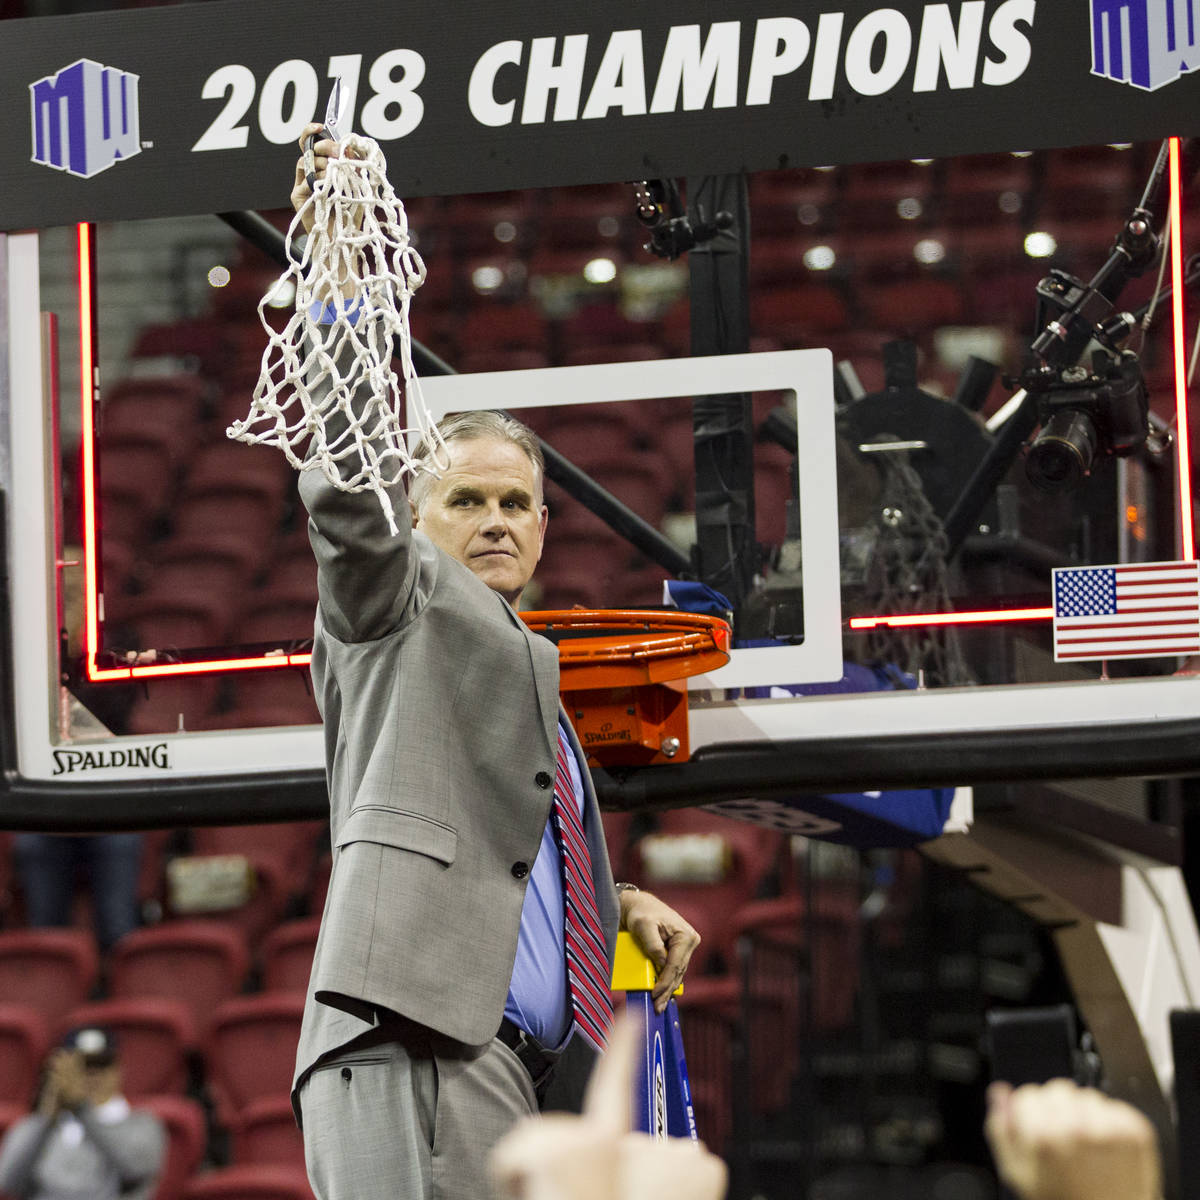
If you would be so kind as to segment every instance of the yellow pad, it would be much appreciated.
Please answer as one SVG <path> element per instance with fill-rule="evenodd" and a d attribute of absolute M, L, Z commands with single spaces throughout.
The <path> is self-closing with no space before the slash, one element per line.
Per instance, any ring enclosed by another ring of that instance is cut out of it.
<path fill-rule="evenodd" d="M 657 980 L 657 971 L 651 959 L 642 951 L 628 931 L 618 931 L 611 985 L 613 991 L 651 991 Z M 672 994 L 679 997 L 684 991 L 681 983 Z"/>

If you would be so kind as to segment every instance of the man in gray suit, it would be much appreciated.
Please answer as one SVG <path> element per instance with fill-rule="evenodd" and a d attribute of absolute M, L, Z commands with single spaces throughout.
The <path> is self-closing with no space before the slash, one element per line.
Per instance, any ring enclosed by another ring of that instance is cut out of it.
<path fill-rule="evenodd" d="M 488 1149 L 521 1117 L 534 1112 L 559 1054 L 578 1026 L 568 985 L 562 849 L 550 819 L 556 791 L 567 792 L 581 819 L 590 860 L 589 883 L 609 962 L 618 926 L 628 929 L 660 969 L 655 999 L 662 1009 L 700 938 L 685 920 L 646 891 L 614 889 L 595 795 L 580 746 L 558 705 L 558 654 L 551 642 L 530 633 L 513 608 L 540 558 L 546 525 L 540 450 L 528 429 L 497 414 L 465 414 L 442 424 L 450 465 L 436 477 L 419 473 L 412 484 L 413 524 L 391 537 L 375 495 L 338 490 L 316 469 L 300 475 L 320 584 L 311 674 L 324 721 L 334 860 L 298 1050 L 294 1102 L 303 1128 L 310 1179 L 320 1200 L 419 1198 L 484 1200 Z M 292 202 L 300 210 L 309 195 L 303 162 L 298 162 Z M 337 145 L 324 140 L 316 145 L 318 179 Z M 406 498 L 396 489 L 394 508 L 401 513 Z"/>

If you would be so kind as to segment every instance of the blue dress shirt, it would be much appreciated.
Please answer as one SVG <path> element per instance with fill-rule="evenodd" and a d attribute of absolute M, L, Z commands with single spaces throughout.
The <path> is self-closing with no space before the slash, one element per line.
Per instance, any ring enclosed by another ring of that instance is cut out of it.
<path fill-rule="evenodd" d="M 548 1049 L 561 1049 L 570 1034 L 572 1018 L 567 979 L 565 945 L 565 914 L 561 855 L 554 832 L 552 818 L 547 823 L 524 900 L 513 972 L 504 1015 Z M 567 758 L 576 802 L 582 817 L 584 792 L 579 765 L 567 742 Z M 565 742 L 565 735 L 560 727 L 559 740 Z"/>

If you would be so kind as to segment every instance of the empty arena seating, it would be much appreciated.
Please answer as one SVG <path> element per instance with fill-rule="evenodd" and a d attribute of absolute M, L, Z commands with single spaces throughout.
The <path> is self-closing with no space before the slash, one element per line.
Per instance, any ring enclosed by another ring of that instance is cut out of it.
<path fill-rule="evenodd" d="M 276 992 L 296 992 L 302 994 L 306 992 L 320 924 L 320 916 L 311 916 L 281 923 L 265 938 L 261 950 L 264 990 Z"/>
<path fill-rule="evenodd" d="M 0 1105 L 26 1106 L 31 1103 L 44 1058 L 50 1046 L 50 1031 L 46 1018 L 37 1006 L 0 1002 Z"/>
<path fill-rule="evenodd" d="M 251 825 L 196 827 L 191 834 L 193 851 L 198 854 L 247 854 L 259 863 L 270 862 L 277 868 L 287 896 L 298 896 L 305 892 L 310 884 L 318 847 L 327 842 L 327 822 L 311 821 Z"/>
<path fill-rule="evenodd" d="M 113 947 L 109 959 L 109 987 L 112 997 L 163 997 L 177 1000 L 189 1006 L 197 1029 L 202 1031 L 219 1004 L 239 993 L 250 965 L 250 954 L 243 932 L 232 924 L 214 920 L 175 920 L 130 932 Z"/>
<path fill-rule="evenodd" d="M 303 1137 L 297 1125 L 290 1098 L 287 1092 L 258 1098 L 249 1102 L 231 1119 L 231 1161 L 236 1164 L 277 1164 L 304 1169 Z"/>
<path fill-rule="evenodd" d="M 163 1124 L 167 1137 L 166 1159 L 152 1200 L 179 1200 L 184 1186 L 204 1157 L 208 1140 L 206 1117 L 203 1108 L 198 1101 L 181 1095 L 155 1095 L 143 1097 L 137 1102 L 137 1107 L 153 1113 Z"/>
<path fill-rule="evenodd" d="M 304 1170 L 288 1166 L 254 1164 L 214 1169 L 195 1174 L 187 1181 L 180 1194 L 180 1200 L 314 1200 Z"/>
<path fill-rule="evenodd" d="M 6 1003 L 31 1005 L 36 1008 L 51 1025 L 57 1025 L 66 1013 L 85 1001 L 97 982 L 99 961 L 94 939 L 90 931 L 76 928 L 64 929 L 13 929 L 0 931 L 0 995 Z"/>
<path fill-rule="evenodd" d="M 286 1096 L 290 1091 L 304 1000 L 302 995 L 288 993 L 264 993 L 236 998 L 221 1005 L 214 1014 L 210 1036 L 203 1052 L 206 1074 L 218 1117 L 224 1124 L 231 1124 L 252 1102 L 271 1096 Z"/>

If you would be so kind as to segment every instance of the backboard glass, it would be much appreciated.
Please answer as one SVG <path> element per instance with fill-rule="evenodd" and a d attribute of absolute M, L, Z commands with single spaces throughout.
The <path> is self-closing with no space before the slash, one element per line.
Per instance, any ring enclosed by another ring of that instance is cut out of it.
<path fill-rule="evenodd" d="M 866 567 L 887 535 L 888 488 L 898 484 L 863 447 L 870 433 L 912 438 L 910 428 L 883 429 L 872 406 L 833 408 L 831 363 L 849 360 L 872 398 L 888 392 L 880 348 L 898 332 L 917 342 L 923 399 L 895 410 L 905 426 L 953 413 L 925 448 L 906 452 L 927 494 L 941 502 L 963 484 L 963 463 L 976 451 L 980 420 L 947 401 L 969 352 L 984 353 L 1013 371 L 1032 324 L 1032 288 L 1047 262 L 1031 258 L 1025 222 L 1006 223 L 992 246 L 978 228 L 922 222 L 857 235 L 803 222 L 836 196 L 895 194 L 947 213 L 983 165 L 944 163 L 765 175 L 750 180 L 761 214 L 752 248 L 752 293 L 793 290 L 792 303 L 815 305 L 790 326 L 764 301 L 753 304 L 756 353 L 722 360 L 690 360 L 675 316 L 686 281 L 676 264 L 653 264 L 613 242 L 616 284 L 585 294 L 562 282 L 570 249 L 518 254 L 500 239 L 532 203 L 547 230 L 560 197 L 483 197 L 448 212 L 429 201 L 412 205 L 414 228 L 424 219 L 431 284 L 417 299 L 416 335 L 470 370 L 459 378 L 426 380 L 426 396 L 437 410 L 502 405 L 525 417 L 552 443 L 571 441 L 561 412 L 591 404 L 610 411 L 629 460 L 663 463 L 654 430 L 688 424 L 691 397 L 731 388 L 752 392 L 757 419 L 780 404 L 797 416 L 796 482 L 780 445 L 757 445 L 756 460 L 777 485 L 759 495 L 759 538 L 777 551 L 788 536 L 787 501 L 792 500 L 802 559 L 804 621 L 791 646 L 741 651 L 723 674 L 692 682 L 696 737 L 701 744 L 934 729 L 1052 726 L 1059 722 L 1166 719 L 1195 711 L 1188 683 L 1172 676 L 1175 660 L 1152 660 L 1099 687 L 1100 665 L 1066 670 L 1049 659 L 1045 557 L 1096 563 L 1176 554 L 1175 461 L 1103 460 L 1082 493 L 1045 500 L 1016 477 L 982 515 L 965 551 L 971 568 L 948 580 L 957 617 L 886 606 Z M 142 644 L 107 640 L 154 587 L 142 568 L 164 569 L 164 528 L 149 531 L 156 548 L 121 586 L 104 536 L 117 522 L 94 480 L 100 536 L 91 560 L 98 579 L 95 675 L 108 671 L 145 721 L 138 731 L 111 737 L 60 691 L 59 608 L 68 583 L 89 569 L 60 563 L 48 489 L 74 423 L 82 431 L 94 362 L 71 374 L 83 342 L 71 328 L 71 305 L 56 298 L 63 446 L 52 441 L 50 347 L 29 303 L 47 281 L 37 234 L 6 238 L 10 369 L 16 403 L 9 415 L 16 510 L 12 533 L 21 774 L 33 779 L 114 780 L 322 767 L 322 747 L 304 685 L 304 629 L 291 625 L 175 647 L 178 659 L 130 670 L 102 655 Z M 516 289 L 547 339 L 575 337 L 590 304 L 650 312 L 642 342 L 602 345 L 605 334 L 554 352 L 564 366 L 524 366 L 539 357 L 520 345 L 492 356 L 509 370 L 482 371 L 488 356 L 446 328 L 463 287 L 512 308 Z M 1050 260 L 1086 279 L 1100 264 L 1154 146 L 1040 158 L 1036 168 L 1064 178 L 1081 160 L 1126 180 L 1101 217 L 1064 214 L 1042 222 L 1059 244 Z M 593 571 L 624 605 L 658 602 L 662 573 L 625 555 Z M 117 412 L 116 401 L 181 356 L 127 353 L 101 372 L 106 420 Z M 1174 368 L 1170 323 L 1161 316 L 1144 352 L 1153 409 L 1170 421 Z M 104 243 L 127 249 L 136 236 L 102 226 L 96 233 L 96 313 L 84 313 L 76 329 L 98 324 L 122 292 Z M 841 692 L 842 657 L 849 663 L 884 662 L 906 677 L 897 692 Z M 255 300 L 272 271 L 192 247 L 205 275 L 232 261 L 235 290 L 250 279 Z M 296 703 L 258 705 L 270 724 L 248 718 L 241 691 L 267 693 L 267 677 L 284 680 Z M 1022 204 L 1035 167 L 1018 155 L 989 163 Z M 302 522 L 293 511 L 285 535 L 273 530 L 277 565 L 305 557 Z M 944 664 L 951 650 L 969 664 L 974 678 L 941 678 L 918 664 L 932 645 Z M 686 529 L 687 480 L 651 519 Z M 448 245 L 474 225 L 483 230 L 477 255 L 452 254 Z M 551 493 L 552 528 L 573 528 L 569 499 Z M 993 416 L 1008 393 L 995 381 L 981 401 L 981 416 Z M 209 280 L 192 293 L 214 304 L 232 304 Z M 215 649 L 220 669 L 196 677 L 194 660 Z M 100 482 L 118 477 L 102 435 Z M 566 603 L 579 582 L 546 574 Z M 941 303 L 940 316 L 906 317 L 906 308 Z M 241 350 L 243 372 L 255 359 L 253 326 Z M 837 697 L 793 696 L 796 690 L 838 689 Z M 1154 289 L 1146 278 L 1129 289 L 1138 302 Z M 766 690 L 767 696 L 725 695 L 724 688 Z M 784 234 L 770 228 L 783 212 L 792 223 Z M 111 684 L 96 677 L 88 702 Z M 799 342 L 824 349 L 779 350 Z M 535 606 L 557 604 L 546 590 Z"/>

